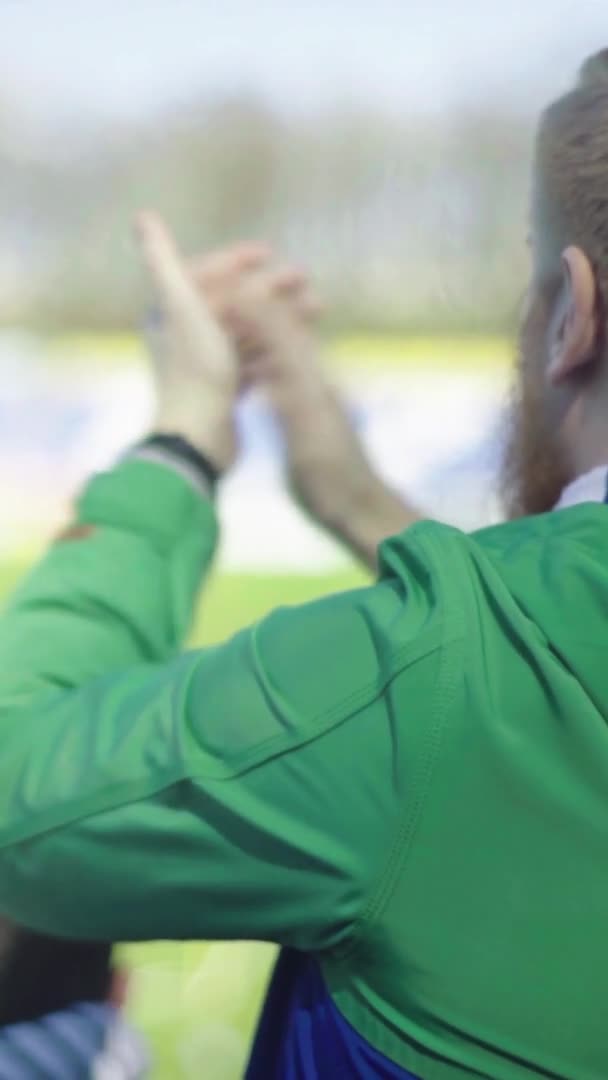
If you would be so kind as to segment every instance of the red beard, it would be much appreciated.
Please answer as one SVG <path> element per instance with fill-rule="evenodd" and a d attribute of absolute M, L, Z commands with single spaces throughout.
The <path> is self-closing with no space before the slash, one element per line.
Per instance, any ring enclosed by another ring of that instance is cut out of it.
<path fill-rule="evenodd" d="M 508 420 L 507 443 L 501 477 L 501 492 L 506 513 L 510 519 L 522 516 L 547 512 L 553 508 L 570 479 L 559 434 L 559 423 L 551 420 L 546 399 L 546 384 L 543 376 L 547 318 L 546 304 L 538 301 L 524 322 L 520 335 L 516 382 L 513 388 Z"/>

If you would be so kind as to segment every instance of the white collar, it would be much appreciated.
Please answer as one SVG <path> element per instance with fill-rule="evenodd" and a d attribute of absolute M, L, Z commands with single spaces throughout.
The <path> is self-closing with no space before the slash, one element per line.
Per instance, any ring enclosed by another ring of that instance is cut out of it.
<path fill-rule="evenodd" d="M 586 502 L 603 502 L 607 494 L 608 465 L 603 465 L 594 468 L 588 472 L 577 478 L 564 489 L 561 496 L 554 509 L 557 510 L 562 509 Z"/>

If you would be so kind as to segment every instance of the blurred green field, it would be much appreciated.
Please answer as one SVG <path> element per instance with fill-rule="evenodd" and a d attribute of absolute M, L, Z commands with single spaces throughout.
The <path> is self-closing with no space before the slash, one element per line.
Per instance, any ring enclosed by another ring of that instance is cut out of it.
<path fill-rule="evenodd" d="M 160 943 L 122 947 L 121 953 L 132 974 L 129 1012 L 134 1022 L 144 1031 L 151 1045 L 155 1063 L 154 1077 L 160 1080 L 236 1080 L 241 1077 L 265 984 L 271 967 L 274 951 L 269 945 L 246 943 Z M 300 603 L 320 595 L 355 586 L 366 579 L 355 569 L 338 574 L 317 576 L 221 574 L 212 579 L 203 595 L 192 640 L 197 644 L 217 642 L 278 605 Z M 7 592 L 24 567 L 0 564 L 0 592 Z"/>
<path fill-rule="evenodd" d="M 506 337 L 485 335 L 465 335 L 445 337 L 356 334 L 345 334 L 327 341 L 325 351 L 330 364 L 338 369 L 352 367 L 375 368 L 386 370 L 402 367 L 422 367 L 429 365 L 436 369 L 471 370 L 506 368 L 513 358 L 513 345 Z M 81 365 L 84 357 L 88 362 L 98 358 L 105 368 L 130 363 L 143 356 L 141 345 L 133 334 L 100 335 L 72 334 L 59 336 L 48 340 L 45 346 L 54 363 Z"/>

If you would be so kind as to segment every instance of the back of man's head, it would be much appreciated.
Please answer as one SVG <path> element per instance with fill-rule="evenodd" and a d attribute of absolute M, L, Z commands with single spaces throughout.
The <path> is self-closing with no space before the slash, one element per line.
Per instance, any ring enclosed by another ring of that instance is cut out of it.
<path fill-rule="evenodd" d="M 581 69 L 574 89 L 550 105 L 542 115 L 538 130 L 534 184 L 533 218 L 543 255 L 543 268 L 548 275 L 559 272 L 560 255 L 567 245 L 578 245 L 591 260 L 603 286 L 608 286 L 608 48 L 586 59 Z"/>
<path fill-rule="evenodd" d="M 56 1012 L 80 1002 L 104 1002 L 110 996 L 112 976 L 109 945 L 96 943 L 64 941 L 23 929 L 0 916 L 0 1027 L 37 1018 L 46 1014 Z"/>
<path fill-rule="evenodd" d="M 574 89 L 550 105 L 541 116 L 536 142 L 530 219 L 532 270 L 521 333 L 520 358 L 510 437 L 503 474 L 503 492 L 510 515 L 542 513 L 553 508 L 567 484 L 596 466 L 608 465 L 608 368 L 606 320 L 608 309 L 608 48 L 584 62 Z"/>

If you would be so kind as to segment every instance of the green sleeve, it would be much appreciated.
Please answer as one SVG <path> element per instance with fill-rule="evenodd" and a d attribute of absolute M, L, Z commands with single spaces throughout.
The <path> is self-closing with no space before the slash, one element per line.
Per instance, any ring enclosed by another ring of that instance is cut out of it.
<path fill-rule="evenodd" d="M 0 909 L 27 924 L 52 934 L 115 940 L 155 938 L 258 938 L 315 950 L 347 940 L 384 866 L 402 813 L 406 782 L 399 729 L 413 684 L 431 693 L 445 630 L 428 572 L 413 558 L 405 581 L 387 566 L 385 579 L 375 586 L 294 609 L 280 610 L 224 645 L 178 656 L 164 663 L 131 663 L 124 649 L 125 668 L 94 677 L 68 677 L 69 657 L 43 658 L 45 686 L 38 685 L 38 653 L 32 670 L 22 667 L 24 692 L 10 675 L 8 695 L 0 691 Z M 131 608 L 142 636 L 155 632 L 143 625 L 158 613 L 142 604 Z M 83 613 L 83 626 L 105 621 L 105 604 Z M 164 636 L 155 649 L 172 651 L 167 611 Z M 162 592 L 166 606 L 174 592 L 168 587 Z M 55 662 L 66 670 L 56 679 Z"/>
<path fill-rule="evenodd" d="M 98 675 L 136 662 L 168 660 L 181 646 L 188 631 L 199 585 L 215 550 L 217 527 L 213 507 L 179 476 L 163 466 L 133 459 L 93 479 L 78 502 L 76 521 L 64 540 L 55 543 L 13 596 L 0 617 L 0 675 L 3 701 L 45 686 L 75 687 Z"/>

